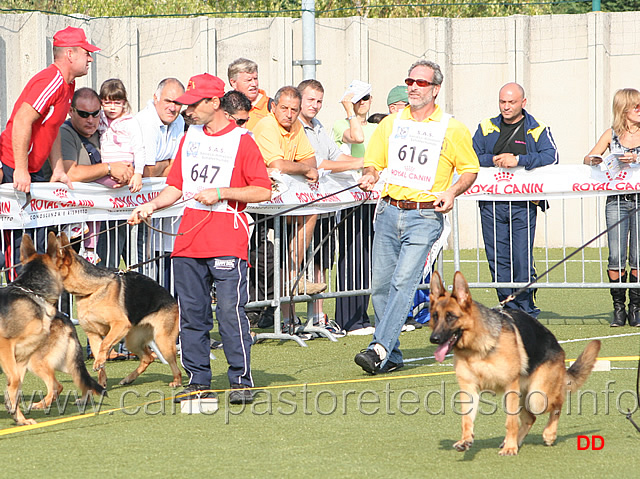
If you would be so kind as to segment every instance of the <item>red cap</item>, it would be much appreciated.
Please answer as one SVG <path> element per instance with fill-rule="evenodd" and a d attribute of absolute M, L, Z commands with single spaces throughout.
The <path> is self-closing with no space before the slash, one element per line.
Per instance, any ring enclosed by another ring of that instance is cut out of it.
<path fill-rule="evenodd" d="M 207 99 L 215 97 L 220 98 L 224 95 L 224 91 L 225 85 L 224 81 L 217 77 L 207 73 L 206 73 L 190 77 L 186 91 L 184 94 L 174 100 L 175 103 L 186 105 L 191 105 L 200 101 L 205 98 Z"/>
<path fill-rule="evenodd" d="M 53 46 L 56 47 L 81 47 L 89 52 L 95 52 L 101 49 L 89 43 L 88 42 L 85 33 L 81 28 L 68 27 L 56 33 L 53 38 L 54 39 Z"/>

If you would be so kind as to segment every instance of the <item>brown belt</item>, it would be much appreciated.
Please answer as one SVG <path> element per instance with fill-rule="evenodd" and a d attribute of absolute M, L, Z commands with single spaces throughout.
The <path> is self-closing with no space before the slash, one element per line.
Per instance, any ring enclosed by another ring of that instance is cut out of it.
<path fill-rule="evenodd" d="M 383 199 L 387 202 L 396 207 L 400 209 L 410 210 L 419 209 L 435 209 L 434 201 L 426 202 L 417 202 L 405 200 L 396 200 L 386 195 Z"/>

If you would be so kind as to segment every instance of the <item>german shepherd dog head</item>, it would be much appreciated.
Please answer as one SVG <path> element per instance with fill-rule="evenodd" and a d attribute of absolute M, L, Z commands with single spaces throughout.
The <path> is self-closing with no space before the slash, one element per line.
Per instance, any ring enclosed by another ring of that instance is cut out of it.
<path fill-rule="evenodd" d="M 439 345 L 434 354 L 437 361 L 442 362 L 445 358 L 458 344 L 460 348 L 466 348 L 476 328 L 475 322 L 471 315 L 474 305 L 469 290 L 467 282 L 460 272 L 455 273 L 452 293 L 445 290 L 443 283 L 437 271 L 433 273 L 430 285 L 430 298 L 431 318 L 430 323 L 432 330 L 430 342 Z"/>
<path fill-rule="evenodd" d="M 48 242 L 46 254 L 38 254 L 30 236 L 25 234 L 22 239 L 20 247 L 20 259 L 23 266 L 18 278 L 11 285 L 28 288 L 51 304 L 56 304 L 63 290 L 62 279 L 55 265 L 58 255 L 58 246 L 55 234 L 51 232 L 48 236 Z"/>

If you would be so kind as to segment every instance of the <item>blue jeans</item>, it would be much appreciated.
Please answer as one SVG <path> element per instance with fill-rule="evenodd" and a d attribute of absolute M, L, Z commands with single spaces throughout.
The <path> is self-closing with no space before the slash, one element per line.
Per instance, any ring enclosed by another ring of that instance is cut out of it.
<path fill-rule="evenodd" d="M 399 364 L 403 361 L 398 338 L 413 302 L 416 290 L 422 276 L 427 255 L 432 246 L 442 233 L 443 227 L 443 214 L 428 209 L 414 210 L 402 210 L 382 200 L 378 205 L 374 227 L 374 236 L 372 260 L 372 302 L 375 314 L 375 331 L 369 349 L 373 348 L 376 343 L 382 345 L 388 353 L 381 366 L 388 361 Z"/>
<path fill-rule="evenodd" d="M 629 264 L 632 269 L 639 269 L 638 260 L 639 229 L 638 229 L 640 213 L 639 211 L 629 217 L 630 212 L 640 205 L 640 195 L 629 194 L 627 195 L 620 195 L 608 196 L 605 209 L 606 217 L 606 224 L 608 228 L 623 218 L 626 218 L 619 225 L 608 232 L 608 244 L 609 250 L 608 265 L 608 269 L 621 271 L 626 269 L 627 256 L 627 247 L 629 252 Z"/>

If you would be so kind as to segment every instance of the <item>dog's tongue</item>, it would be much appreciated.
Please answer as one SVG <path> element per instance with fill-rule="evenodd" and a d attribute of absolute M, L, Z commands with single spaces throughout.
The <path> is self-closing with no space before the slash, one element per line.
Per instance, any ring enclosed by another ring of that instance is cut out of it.
<path fill-rule="evenodd" d="M 436 360 L 441 363 L 444 361 L 446 355 L 449 351 L 449 343 L 448 341 L 444 343 L 440 345 L 439 345 L 434 354 Z"/>

